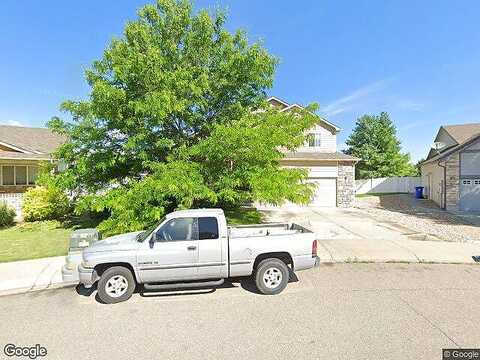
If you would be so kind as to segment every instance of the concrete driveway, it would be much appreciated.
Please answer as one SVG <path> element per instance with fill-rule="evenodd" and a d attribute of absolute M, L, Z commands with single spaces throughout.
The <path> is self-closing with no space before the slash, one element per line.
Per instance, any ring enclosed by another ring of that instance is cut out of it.
<path fill-rule="evenodd" d="M 467 265 L 387 264 L 323 264 L 318 268 L 298 273 L 299 281 L 291 284 L 279 296 L 263 296 L 252 292 L 247 284 L 233 283 L 216 290 L 147 293 L 134 295 L 128 302 L 112 305 L 104 305 L 95 301 L 94 296 L 79 296 L 73 288 L 46 291 L 2 297 L 0 301 L 0 349 L 9 343 L 25 346 L 39 344 L 47 348 L 48 354 L 44 359 L 183 359 L 431 359 L 441 359 L 441 348 L 476 347 L 480 344 L 479 320 L 480 267 Z"/>
<path fill-rule="evenodd" d="M 297 208 L 266 210 L 268 221 L 280 221 L 297 222 L 310 228 L 317 234 L 320 245 L 319 250 L 322 261 L 333 262 L 418 262 L 451 263 L 475 263 L 471 256 L 480 256 L 480 242 L 474 243 L 460 243 L 440 241 L 430 235 L 417 232 L 403 226 L 393 221 L 378 220 L 360 209 L 316 208 Z"/>

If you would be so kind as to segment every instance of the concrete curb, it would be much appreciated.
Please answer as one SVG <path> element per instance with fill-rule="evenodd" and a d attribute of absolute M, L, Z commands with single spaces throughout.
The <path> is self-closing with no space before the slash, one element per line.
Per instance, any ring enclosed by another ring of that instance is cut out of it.
<path fill-rule="evenodd" d="M 328 259 L 326 260 L 320 260 L 320 266 L 323 264 L 366 264 L 370 263 L 381 264 L 425 264 L 432 265 L 436 264 L 441 265 L 465 265 L 480 266 L 480 263 L 474 262 L 468 262 L 446 261 L 415 261 L 405 260 L 397 259 L 399 260 L 391 259 L 393 260 L 377 259 L 373 259 L 367 260 L 357 259 L 335 260 Z"/>
<path fill-rule="evenodd" d="M 70 287 L 74 287 L 74 286 L 78 285 L 78 282 L 67 282 L 63 283 L 60 283 L 52 284 L 48 286 L 44 287 L 45 286 L 31 287 L 26 287 L 9 289 L 0 291 L 0 297 L 4 296 L 20 294 L 25 293 L 36 292 L 48 290 L 53 290 Z"/>

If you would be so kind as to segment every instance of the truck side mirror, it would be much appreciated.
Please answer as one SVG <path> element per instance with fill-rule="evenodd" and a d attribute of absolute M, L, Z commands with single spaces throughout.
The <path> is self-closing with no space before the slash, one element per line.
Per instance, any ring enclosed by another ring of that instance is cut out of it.
<path fill-rule="evenodd" d="M 165 241 L 165 239 L 163 235 L 160 231 L 158 231 L 154 233 L 152 237 L 152 240 L 155 242 Z"/>
<path fill-rule="evenodd" d="M 154 246 L 154 244 L 156 240 L 156 236 L 157 236 L 155 232 L 150 238 L 149 243 L 150 248 L 153 248 Z"/>

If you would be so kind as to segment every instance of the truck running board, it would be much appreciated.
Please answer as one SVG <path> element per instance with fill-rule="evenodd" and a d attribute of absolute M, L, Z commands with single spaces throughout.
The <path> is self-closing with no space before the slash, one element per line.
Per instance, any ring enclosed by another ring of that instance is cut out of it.
<path fill-rule="evenodd" d="M 219 279 L 221 280 L 202 282 L 175 283 L 157 284 L 145 283 L 144 288 L 148 290 L 155 290 L 178 289 L 200 288 L 209 287 L 215 287 L 223 284 L 225 279 Z"/>

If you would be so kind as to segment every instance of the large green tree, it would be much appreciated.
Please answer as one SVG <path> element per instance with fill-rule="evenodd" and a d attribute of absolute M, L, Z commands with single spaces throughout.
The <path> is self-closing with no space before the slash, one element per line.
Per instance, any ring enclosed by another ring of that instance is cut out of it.
<path fill-rule="evenodd" d="M 193 12 L 191 3 L 186 0 L 159 0 L 139 10 L 138 19 L 126 25 L 123 37 L 113 40 L 101 59 L 86 71 L 86 79 L 91 88 L 90 99 L 83 101 L 66 101 L 61 108 L 72 116 L 68 121 L 54 117 L 48 124 L 53 130 L 65 134 L 70 141 L 59 148 L 57 156 L 69 164 L 68 169 L 56 176 L 53 182 L 71 191 L 79 199 L 77 211 L 92 209 L 109 213 L 109 218 L 101 225 L 104 230 L 111 232 L 142 229 L 174 208 L 198 206 L 237 206 L 246 201 L 261 201 L 278 204 L 284 201 L 307 202 L 312 190 L 304 181 L 306 175 L 304 171 L 280 168 L 279 163 L 282 157 L 281 148 L 293 149 L 305 140 L 303 134 L 316 120 L 309 110 L 285 114 L 269 108 L 265 101 L 266 90 L 272 86 L 276 60 L 258 43 L 250 44 L 242 30 L 232 34 L 224 29 L 225 13 Z"/>
<path fill-rule="evenodd" d="M 396 127 L 386 112 L 382 112 L 380 115 L 364 115 L 357 120 L 356 125 L 352 133 L 346 141 L 347 149 L 345 153 L 361 158 L 361 160 L 356 167 L 356 177 L 360 179 L 395 176 L 413 176 L 417 174 L 416 168 L 410 161 L 410 154 L 401 152 L 401 143 L 396 134 Z"/>

